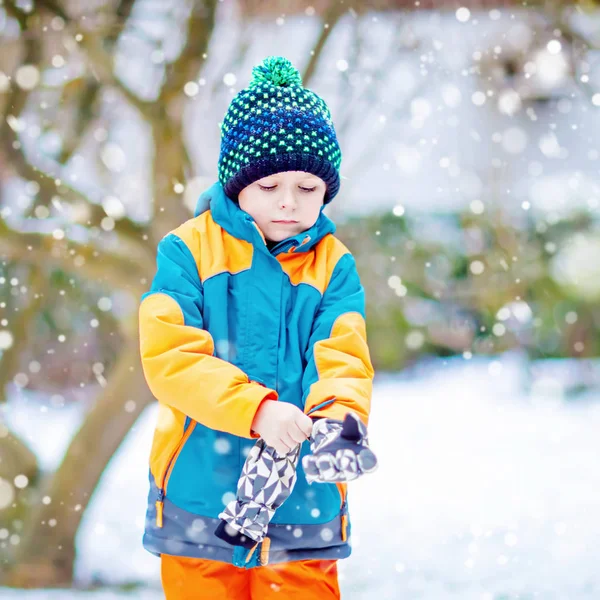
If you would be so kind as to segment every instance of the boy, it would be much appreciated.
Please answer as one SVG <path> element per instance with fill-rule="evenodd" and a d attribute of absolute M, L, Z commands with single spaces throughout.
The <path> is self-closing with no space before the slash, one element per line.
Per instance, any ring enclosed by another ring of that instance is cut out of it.
<path fill-rule="evenodd" d="M 203 193 L 197 206 L 211 206 L 166 235 L 158 244 L 157 269 L 150 291 L 142 296 L 139 312 L 141 361 L 149 387 L 159 402 L 158 419 L 150 456 L 150 488 L 144 547 L 161 558 L 161 577 L 167 599 L 216 598 L 243 600 L 339 598 L 336 560 L 350 556 L 350 529 L 345 482 L 361 474 L 360 461 L 345 460 L 365 445 L 373 375 L 366 338 L 363 291 L 351 253 L 332 235 L 336 228 L 321 210 L 339 191 L 341 154 L 326 103 L 303 85 L 298 71 L 283 57 L 269 57 L 253 70 L 253 81 L 233 99 L 223 121 L 218 182 Z M 248 548 L 231 546 L 218 517 L 233 499 L 244 463 L 258 438 L 282 456 L 301 445 L 296 479 L 290 496 L 274 513 L 264 540 Z M 350 413 L 360 424 L 361 432 L 354 441 L 340 439 L 341 423 Z M 345 448 L 344 460 L 338 456 L 327 448 Z M 336 482 L 311 486 L 308 481 Z"/>

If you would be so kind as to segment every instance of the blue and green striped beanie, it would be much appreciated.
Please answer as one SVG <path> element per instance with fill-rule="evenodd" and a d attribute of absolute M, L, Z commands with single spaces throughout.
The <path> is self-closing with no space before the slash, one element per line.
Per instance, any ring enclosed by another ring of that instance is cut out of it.
<path fill-rule="evenodd" d="M 232 99 L 221 125 L 221 146 L 218 167 L 219 179 L 227 196 L 236 200 L 240 191 L 255 181 L 278 172 L 287 171 L 306 171 L 319 177 L 328 185 L 323 202 L 328 203 L 339 192 L 341 153 L 329 110 L 323 99 L 313 92 L 303 87 L 300 74 L 287 58 L 279 56 L 269 56 L 252 69 L 252 79 L 247 88 L 242 90 Z"/>

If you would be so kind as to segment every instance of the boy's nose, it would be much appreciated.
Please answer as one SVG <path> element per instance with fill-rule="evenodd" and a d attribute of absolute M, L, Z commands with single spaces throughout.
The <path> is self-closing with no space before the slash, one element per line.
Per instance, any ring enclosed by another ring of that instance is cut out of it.
<path fill-rule="evenodd" d="M 296 207 L 296 202 L 294 197 L 293 194 L 289 193 L 285 193 L 282 197 L 280 201 L 280 207 L 281 209 L 288 208 L 294 210 Z"/>

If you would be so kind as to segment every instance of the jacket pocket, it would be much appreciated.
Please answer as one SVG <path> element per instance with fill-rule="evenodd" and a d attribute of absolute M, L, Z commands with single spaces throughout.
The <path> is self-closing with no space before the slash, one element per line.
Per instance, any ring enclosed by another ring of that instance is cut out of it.
<path fill-rule="evenodd" d="M 155 504 L 156 508 L 156 526 L 162 529 L 163 523 L 163 516 L 164 500 L 166 496 L 168 483 L 171 474 L 176 461 L 183 447 L 194 429 L 196 422 L 190 419 L 182 437 L 174 449 L 168 461 L 159 486 L 159 494 L 158 499 Z"/>

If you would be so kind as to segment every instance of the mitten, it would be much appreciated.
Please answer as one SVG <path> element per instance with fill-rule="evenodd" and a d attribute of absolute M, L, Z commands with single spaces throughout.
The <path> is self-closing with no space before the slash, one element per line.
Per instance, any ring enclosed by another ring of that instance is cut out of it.
<path fill-rule="evenodd" d="M 276 510 L 291 494 L 297 478 L 297 467 L 301 444 L 299 444 L 286 455 L 280 456 L 275 449 L 269 446 L 260 438 L 251 450 L 246 460 L 238 483 L 236 500 L 232 500 L 219 516 L 221 520 L 215 532 L 218 537 L 232 545 L 250 548 L 264 539 L 269 524 Z"/>
<path fill-rule="evenodd" d="M 314 423 L 310 441 L 311 454 L 304 456 L 302 462 L 306 478 L 309 483 L 317 482 L 321 483 L 344 482 L 353 480 L 366 473 L 376 471 L 378 461 L 375 455 L 368 446 L 367 428 L 354 413 L 348 413 L 343 421 L 327 418 L 321 418 Z"/>

